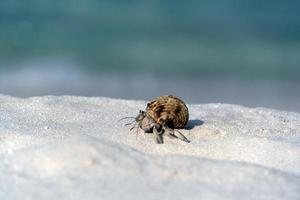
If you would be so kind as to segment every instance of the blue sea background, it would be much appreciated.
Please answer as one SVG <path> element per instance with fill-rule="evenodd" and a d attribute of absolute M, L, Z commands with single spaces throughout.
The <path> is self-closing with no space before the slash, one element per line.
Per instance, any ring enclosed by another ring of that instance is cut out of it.
<path fill-rule="evenodd" d="M 65 0 L 12 0 L 8 1 L 0 1 L 0 93 L 20 97 L 48 95 L 65 95 L 102 96 L 118 98 L 150 100 L 156 96 L 164 94 L 173 94 L 182 98 L 188 103 L 232 103 L 255 107 L 266 107 L 300 112 L 300 2 L 291 0 L 258 1 L 254 0 L 225 0 L 221 1 L 211 0 L 192 0 L 188 1 L 172 0 L 159 1 L 115 0 L 100 1 L 94 0 L 77 1 Z"/>

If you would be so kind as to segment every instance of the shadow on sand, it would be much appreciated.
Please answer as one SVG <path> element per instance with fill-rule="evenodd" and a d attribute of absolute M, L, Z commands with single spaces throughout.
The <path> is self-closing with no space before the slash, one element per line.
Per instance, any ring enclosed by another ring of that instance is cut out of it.
<path fill-rule="evenodd" d="M 193 120 L 189 120 L 186 126 L 186 129 L 189 130 L 193 129 L 195 126 L 200 126 L 204 124 L 204 121 L 197 119 L 191 119 Z"/>

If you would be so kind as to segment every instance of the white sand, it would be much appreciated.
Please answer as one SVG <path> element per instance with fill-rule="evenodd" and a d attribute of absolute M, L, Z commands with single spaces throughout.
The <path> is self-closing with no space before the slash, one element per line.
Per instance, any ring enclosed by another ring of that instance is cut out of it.
<path fill-rule="evenodd" d="M 52 96 L 21 99 L 4 96 L 0 96 L 0 165 L 0 199 L 124 199 L 207 199 L 300 199 L 300 114 L 260 108 L 253 109 L 235 105 L 214 104 L 198 105 L 189 105 L 190 119 L 187 129 L 182 131 L 192 142 L 188 144 L 178 140 L 165 138 L 165 144 L 161 145 L 155 144 L 151 134 L 130 132 L 128 127 L 123 126 L 125 122 L 117 122 L 121 117 L 137 115 L 138 111 L 145 108 L 146 101 L 129 101 L 105 98 L 91 98 L 64 96 L 60 97 Z"/>

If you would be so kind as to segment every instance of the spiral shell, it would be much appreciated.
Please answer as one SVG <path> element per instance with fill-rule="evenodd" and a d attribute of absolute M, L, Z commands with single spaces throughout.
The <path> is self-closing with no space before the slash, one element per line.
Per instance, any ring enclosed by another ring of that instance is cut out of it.
<path fill-rule="evenodd" d="M 169 96 L 160 96 L 151 102 L 147 104 L 146 112 L 148 116 L 149 116 L 157 123 L 163 126 L 168 126 L 169 128 L 178 129 L 184 128 L 188 121 L 189 117 L 188 109 L 185 103 L 180 99 L 179 98 L 172 95 L 167 95 Z"/>

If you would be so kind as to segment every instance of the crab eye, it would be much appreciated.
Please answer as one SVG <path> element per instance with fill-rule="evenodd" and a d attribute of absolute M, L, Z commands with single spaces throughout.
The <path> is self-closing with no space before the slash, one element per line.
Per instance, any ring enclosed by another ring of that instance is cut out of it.
<path fill-rule="evenodd" d="M 145 112 L 141 110 L 139 112 L 140 114 L 144 114 Z"/>

